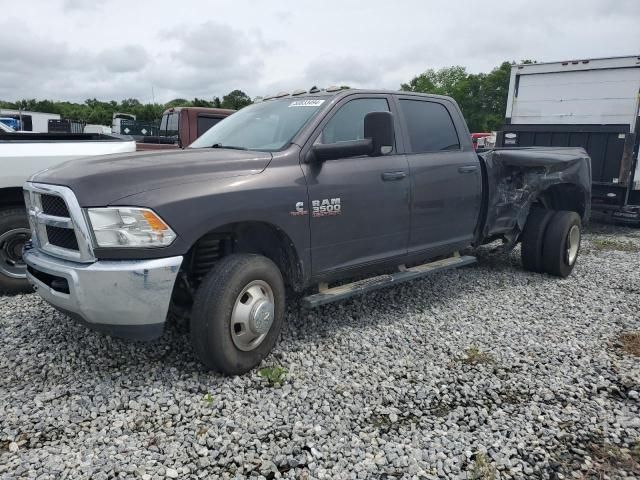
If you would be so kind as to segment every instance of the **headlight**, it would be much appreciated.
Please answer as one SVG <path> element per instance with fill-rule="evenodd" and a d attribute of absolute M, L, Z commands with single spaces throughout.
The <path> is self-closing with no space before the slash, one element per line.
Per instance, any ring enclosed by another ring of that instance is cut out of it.
<path fill-rule="evenodd" d="M 176 237 L 175 232 L 156 214 L 151 209 L 128 207 L 109 207 L 105 208 L 88 208 L 87 212 L 96 241 L 97 247 L 160 247 L 170 245 Z"/>

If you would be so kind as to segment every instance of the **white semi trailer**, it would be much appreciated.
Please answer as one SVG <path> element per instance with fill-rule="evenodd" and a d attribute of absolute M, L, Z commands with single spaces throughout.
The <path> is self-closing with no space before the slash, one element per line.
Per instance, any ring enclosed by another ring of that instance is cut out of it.
<path fill-rule="evenodd" d="M 8 109 L 0 109 L 0 117 L 9 117 L 17 120 L 20 124 L 19 130 L 37 133 L 47 133 L 48 131 L 49 120 L 60 120 L 61 116 L 58 114 L 20 110 Z"/>
<path fill-rule="evenodd" d="M 640 55 L 631 56 L 516 65 L 512 67 L 504 126 L 497 139 L 498 146 L 577 146 L 584 147 L 591 156 L 593 185 L 592 207 L 594 216 L 611 218 L 640 226 L 640 166 L 638 161 L 640 89 Z"/>

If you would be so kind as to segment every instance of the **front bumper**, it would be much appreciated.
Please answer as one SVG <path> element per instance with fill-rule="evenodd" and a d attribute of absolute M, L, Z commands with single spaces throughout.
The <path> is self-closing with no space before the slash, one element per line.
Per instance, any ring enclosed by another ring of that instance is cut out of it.
<path fill-rule="evenodd" d="M 27 277 L 42 298 L 59 310 L 80 321 L 90 328 L 113 336 L 139 340 L 151 340 L 162 335 L 174 284 L 183 258 L 179 256 L 160 259 L 115 261 L 98 261 L 88 264 L 77 263 L 50 256 L 33 247 L 24 250 L 24 259 L 28 267 Z"/>

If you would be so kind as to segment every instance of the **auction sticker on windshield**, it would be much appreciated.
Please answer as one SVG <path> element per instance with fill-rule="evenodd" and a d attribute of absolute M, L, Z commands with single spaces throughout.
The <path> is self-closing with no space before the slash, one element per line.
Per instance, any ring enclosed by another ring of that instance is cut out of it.
<path fill-rule="evenodd" d="M 294 107 L 317 107 L 321 105 L 326 100 L 296 100 L 298 101 L 293 101 L 289 106 L 289 108 Z"/>

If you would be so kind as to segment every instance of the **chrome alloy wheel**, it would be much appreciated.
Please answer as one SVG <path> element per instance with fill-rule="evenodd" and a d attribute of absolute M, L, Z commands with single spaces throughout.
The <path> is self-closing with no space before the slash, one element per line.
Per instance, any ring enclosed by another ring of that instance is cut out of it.
<path fill-rule="evenodd" d="M 22 252 L 24 245 L 30 237 L 30 230 L 27 228 L 16 228 L 7 231 L 0 235 L 0 273 L 8 277 L 20 279 L 26 278 L 26 265 L 22 258 Z"/>
<path fill-rule="evenodd" d="M 275 308 L 274 295 L 271 287 L 265 282 L 261 280 L 254 280 L 245 286 L 237 298 L 231 315 L 230 332 L 234 344 L 239 350 L 246 351 L 254 350 L 263 342 L 272 326 L 275 318 Z"/>
<path fill-rule="evenodd" d="M 573 225 L 569 231 L 566 242 L 566 256 L 568 265 L 573 265 L 575 262 L 578 254 L 578 250 L 580 245 L 581 234 L 580 229 L 578 225 Z"/>

